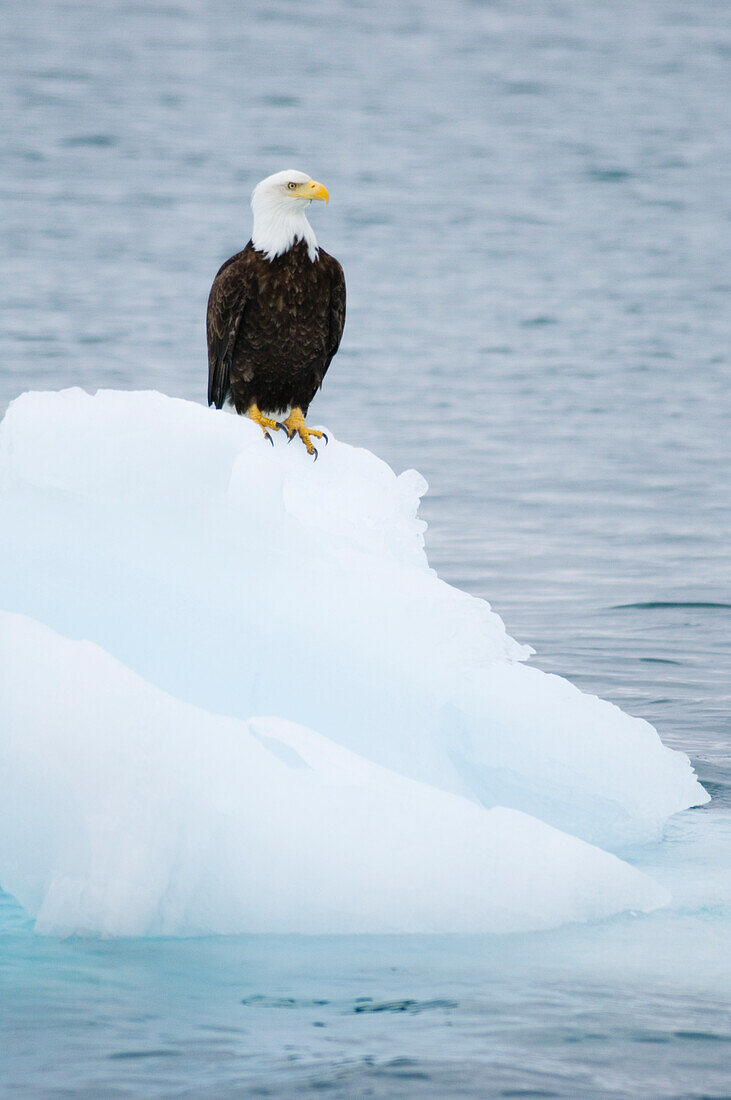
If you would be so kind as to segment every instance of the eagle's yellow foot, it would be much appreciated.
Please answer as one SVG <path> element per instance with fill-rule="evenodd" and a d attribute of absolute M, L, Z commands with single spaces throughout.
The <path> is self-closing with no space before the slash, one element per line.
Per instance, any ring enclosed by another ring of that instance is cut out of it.
<path fill-rule="evenodd" d="M 253 403 L 247 411 L 247 416 L 259 425 L 262 429 L 266 438 L 273 446 L 273 442 L 268 429 L 279 430 L 280 424 L 276 421 L 263 415 L 260 411 L 256 403 Z"/>
<path fill-rule="evenodd" d="M 289 417 L 279 425 L 287 432 L 290 442 L 296 433 L 305 444 L 308 453 L 315 456 L 316 461 L 318 452 L 312 443 L 311 437 L 323 439 L 328 443 L 328 436 L 320 430 L 307 428 L 304 417 L 300 408 L 296 407 L 291 410 Z"/>

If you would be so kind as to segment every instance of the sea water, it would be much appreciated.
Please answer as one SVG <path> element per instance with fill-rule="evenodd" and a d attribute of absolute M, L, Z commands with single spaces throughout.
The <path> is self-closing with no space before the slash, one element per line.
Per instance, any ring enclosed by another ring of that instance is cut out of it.
<path fill-rule="evenodd" d="M 225 938 L 217 940 L 110 941 L 42 939 L 7 895 L 0 911 L 2 1088 L 16 1096 L 455 1095 L 723 1097 L 729 1094 L 728 856 L 731 777 L 728 638 L 731 619 L 731 521 L 728 360 L 728 9 L 721 3 L 412 3 L 96 3 L 39 1 L 31 12 L 5 0 L 0 80 L 9 123 L 0 178 L 3 296 L 0 306 L 0 407 L 23 390 L 66 386 L 144 388 L 205 400 L 205 297 L 218 265 L 249 239 L 249 190 L 263 175 L 291 164 L 327 184 L 332 203 L 310 211 L 320 240 L 345 266 L 350 306 L 343 347 L 311 412 L 344 440 L 369 447 L 399 469 L 416 466 L 432 486 L 423 504 L 430 560 L 445 579 L 492 602 L 515 637 L 536 647 L 535 663 L 652 721 L 668 744 L 687 750 L 714 801 L 671 822 L 663 846 L 634 854 L 638 864 L 672 887 L 676 901 L 665 911 L 547 933 L 489 938 Z"/>

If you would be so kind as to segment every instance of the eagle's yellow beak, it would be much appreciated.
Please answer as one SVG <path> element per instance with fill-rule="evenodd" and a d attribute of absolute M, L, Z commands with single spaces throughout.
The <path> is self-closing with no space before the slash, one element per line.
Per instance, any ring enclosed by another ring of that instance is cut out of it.
<path fill-rule="evenodd" d="M 301 193 L 302 197 L 312 200 L 323 200 L 327 204 L 329 201 L 329 194 L 327 189 L 322 183 L 311 180 L 301 186 Z"/>

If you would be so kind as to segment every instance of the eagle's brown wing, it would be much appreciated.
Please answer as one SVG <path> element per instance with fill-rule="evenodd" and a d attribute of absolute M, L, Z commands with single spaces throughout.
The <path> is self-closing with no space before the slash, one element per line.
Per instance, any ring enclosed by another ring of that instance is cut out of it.
<path fill-rule="evenodd" d="M 250 262 L 249 245 L 244 251 L 234 256 L 223 265 L 215 277 L 208 300 L 207 317 L 207 335 L 209 368 L 208 403 L 221 410 L 228 394 L 230 386 L 230 372 L 236 341 L 252 286 L 252 266 Z"/>
<path fill-rule="evenodd" d="M 336 259 L 328 254 L 325 254 L 331 267 L 331 289 L 328 357 L 325 366 L 325 371 L 339 348 L 344 328 L 346 309 L 346 290 L 344 274 L 342 267 Z"/>

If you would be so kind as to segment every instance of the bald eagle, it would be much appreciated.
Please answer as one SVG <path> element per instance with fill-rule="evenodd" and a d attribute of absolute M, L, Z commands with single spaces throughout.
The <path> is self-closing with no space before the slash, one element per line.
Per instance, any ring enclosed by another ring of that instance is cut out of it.
<path fill-rule="evenodd" d="M 287 170 L 263 179 L 252 193 L 253 236 L 244 249 L 225 262 L 216 275 L 209 296 L 207 318 L 209 369 L 208 402 L 220 409 L 227 402 L 259 424 L 271 443 L 270 431 L 284 430 L 291 440 L 297 434 L 315 459 L 318 455 L 310 437 L 322 438 L 322 432 L 306 427 L 305 416 L 339 346 L 345 322 L 345 281 L 340 263 L 319 247 L 305 213 L 312 200 L 330 200 L 327 189 L 302 172 Z"/>

